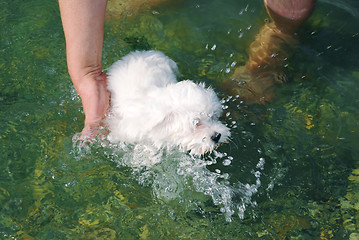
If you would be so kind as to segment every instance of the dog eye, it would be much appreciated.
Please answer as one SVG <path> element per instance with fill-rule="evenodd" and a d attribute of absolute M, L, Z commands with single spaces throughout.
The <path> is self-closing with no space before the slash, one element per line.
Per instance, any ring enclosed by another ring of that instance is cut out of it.
<path fill-rule="evenodd" d="M 198 126 L 200 124 L 200 120 L 198 119 L 194 119 L 193 121 L 193 125 L 196 126 Z"/>

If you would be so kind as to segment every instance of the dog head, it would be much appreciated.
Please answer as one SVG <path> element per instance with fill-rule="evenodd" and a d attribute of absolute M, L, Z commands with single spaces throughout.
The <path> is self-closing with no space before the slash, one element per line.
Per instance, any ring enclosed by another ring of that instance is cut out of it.
<path fill-rule="evenodd" d="M 230 133 L 229 129 L 222 123 L 218 120 L 222 113 L 222 106 L 218 98 L 213 89 L 204 87 L 204 84 L 196 84 L 191 81 L 185 80 L 168 86 L 168 108 L 168 112 L 163 120 L 156 127 L 157 130 L 156 137 L 161 138 L 161 136 L 169 142 L 169 145 L 174 145 L 178 146 L 183 150 L 190 151 L 191 154 L 198 155 L 202 155 L 207 152 L 212 152 L 217 145 L 228 140 Z"/>

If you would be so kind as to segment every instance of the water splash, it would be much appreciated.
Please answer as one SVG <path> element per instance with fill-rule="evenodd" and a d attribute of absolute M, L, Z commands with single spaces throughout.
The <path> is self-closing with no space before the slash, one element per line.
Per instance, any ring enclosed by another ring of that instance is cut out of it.
<path fill-rule="evenodd" d="M 85 156 L 99 151 L 103 152 L 106 158 L 115 162 L 120 166 L 130 167 L 132 174 L 142 186 L 151 187 L 154 200 L 165 203 L 174 202 L 180 203 L 187 209 L 200 209 L 205 214 L 213 211 L 213 207 L 205 208 L 208 201 L 215 205 L 219 214 L 223 214 L 227 222 L 231 222 L 237 215 L 239 219 L 243 219 L 248 208 L 256 207 L 257 203 L 251 199 L 258 191 L 261 184 L 260 178 L 264 169 L 265 162 L 264 158 L 260 158 L 251 173 L 255 178 L 251 177 L 248 181 L 234 182 L 231 178 L 231 174 L 227 172 L 227 167 L 240 164 L 238 159 L 228 155 L 226 152 L 215 151 L 202 157 L 193 156 L 187 153 L 182 152 L 177 149 L 157 149 L 146 143 L 133 145 L 121 143 L 115 144 L 108 142 L 104 136 L 100 136 L 92 142 L 80 140 L 80 134 L 76 134 L 73 138 L 72 156 L 79 159 Z M 221 102 L 228 103 L 237 99 L 229 97 Z M 233 122 L 231 127 L 236 126 L 236 122 Z"/>
<path fill-rule="evenodd" d="M 226 153 L 215 151 L 211 154 L 201 158 L 184 153 L 176 149 L 168 149 L 154 150 L 150 145 L 142 144 L 132 145 L 122 144 L 116 145 L 107 143 L 106 147 L 112 150 L 110 158 L 120 166 L 130 167 L 138 182 L 144 186 L 148 186 L 152 188 L 153 195 L 156 201 L 167 203 L 173 201 L 181 203 L 187 208 L 195 208 L 210 199 L 213 204 L 218 207 L 220 213 L 224 215 L 226 221 L 231 222 L 236 213 L 240 219 L 244 218 L 245 212 L 248 206 L 254 207 L 258 204 L 252 201 L 252 196 L 256 193 L 261 185 L 260 179 L 261 175 L 260 171 L 264 169 L 264 159 L 260 159 L 257 165 L 257 169 L 252 173 L 256 179 L 254 183 L 230 183 L 230 174 L 222 170 L 216 169 L 213 171 L 209 170 L 208 166 L 216 166 L 219 161 L 224 166 L 229 166 L 235 159 Z M 203 211 L 206 212 L 206 208 L 201 207 Z"/>

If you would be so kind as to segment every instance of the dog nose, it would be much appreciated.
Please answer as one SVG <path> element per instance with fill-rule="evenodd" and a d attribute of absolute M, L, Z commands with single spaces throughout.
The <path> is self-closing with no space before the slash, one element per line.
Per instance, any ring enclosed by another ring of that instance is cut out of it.
<path fill-rule="evenodd" d="M 213 133 L 215 134 L 211 136 L 211 138 L 215 143 L 219 143 L 218 142 L 221 136 L 221 134 L 216 132 L 217 133 Z"/>

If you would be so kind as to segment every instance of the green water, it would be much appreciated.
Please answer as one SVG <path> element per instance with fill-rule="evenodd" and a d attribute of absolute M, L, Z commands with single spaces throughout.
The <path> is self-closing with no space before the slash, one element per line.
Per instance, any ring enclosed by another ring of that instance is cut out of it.
<path fill-rule="evenodd" d="M 176 151 L 162 152 L 150 157 L 141 146 L 115 146 L 103 141 L 84 146 L 71 139 L 82 129 L 83 118 L 80 101 L 73 88 L 66 69 L 65 46 L 57 2 L 42 0 L 6 0 L 0 2 L 0 144 L 0 239 L 359 239 L 359 216 L 358 93 L 359 69 L 359 5 L 356 0 L 318 1 L 314 13 L 299 32 L 301 42 L 287 64 L 288 82 L 277 90 L 275 100 L 265 105 L 246 105 L 220 91 L 221 81 L 231 75 L 235 68 L 245 64 L 249 45 L 267 17 L 262 1 L 187 0 L 173 6 L 159 7 L 135 17 L 106 20 L 103 62 L 105 68 L 124 55 L 135 49 L 156 49 L 164 52 L 178 63 L 183 78 L 206 82 L 214 87 L 231 113 L 222 119 L 231 126 L 232 140 L 201 160 Z"/>

